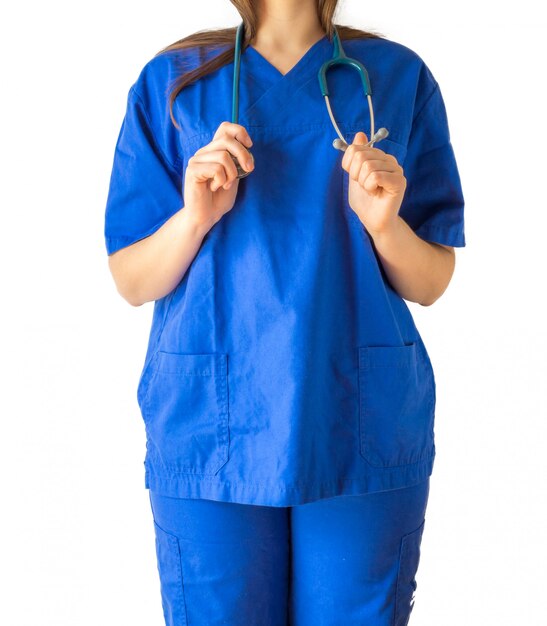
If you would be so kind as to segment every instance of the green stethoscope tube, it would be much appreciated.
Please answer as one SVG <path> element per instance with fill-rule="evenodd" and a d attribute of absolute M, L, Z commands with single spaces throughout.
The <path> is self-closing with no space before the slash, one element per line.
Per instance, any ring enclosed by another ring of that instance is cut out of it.
<path fill-rule="evenodd" d="M 365 95 L 368 101 L 371 127 L 370 140 L 367 145 L 373 146 L 374 142 L 387 137 L 388 133 L 387 129 L 381 127 L 375 135 L 374 128 L 374 114 L 371 96 L 372 92 L 368 72 L 361 62 L 346 55 L 336 28 L 334 25 L 334 48 L 332 58 L 324 63 L 319 70 L 318 76 L 321 92 L 324 98 L 332 124 L 337 133 L 339 138 L 333 142 L 333 146 L 338 149 L 344 151 L 348 146 L 337 124 L 331 109 L 326 75 L 328 70 L 335 65 L 340 64 L 348 65 L 356 69 L 360 75 Z M 241 22 L 237 27 L 235 43 L 232 106 L 232 123 L 238 123 L 239 97 L 239 78 L 241 55 L 241 45 L 245 23 Z M 236 158 L 232 155 L 238 171 L 238 178 L 242 178 L 251 173 L 242 169 Z"/>
<path fill-rule="evenodd" d="M 242 21 L 237 28 L 236 35 L 234 57 L 233 93 L 232 96 L 232 123 L 238 123 L 239 97 L 239 78 L 241 55 L 241 43 L 243 36 L 244 24 Z M 237 168 L 238 174 L 237 178 L 245 178 L 250 172 L 243 169 L 235 156 L 231 155 Z"/>

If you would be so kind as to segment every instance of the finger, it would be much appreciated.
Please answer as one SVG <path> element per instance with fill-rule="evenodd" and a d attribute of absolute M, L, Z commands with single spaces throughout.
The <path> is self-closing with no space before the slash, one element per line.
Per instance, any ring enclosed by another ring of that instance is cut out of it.
<path fill-rule="evenodd" d="M 232 180 L 237 177 L 238 173 L 237 168 L 230 154 L 227 150 L 221 149 L 220 150 L 206 151 L 197 151 L 192 158 L 197 162 L 216 162 L 224 166 L 226 170 L 226 176 L 227 180 Z"/>
<path fill-rule="evenodd" d="M 382 159 L 388 156 L 385 152 L 378 148 L 361 146 L 352 142 L 344 152 L 341 164 L 344 169 L 348 172 L 354 158 L 358 155 L 370 155 L 370 158 Z"/>
<path fill-rule="evenodd" d="M 250 152 L 236 139 L 229 136 L 224 136 L 212 141 L 208 144 L 197 150 L 195 154 L 202 154 L 214 150 L 225 149 L 237 158 L 242 167 L 248 171 L 252 170 L 254 165 L 254 161 Z"/>
<path fill-rule="evenodd" d="M 211 191 L 215 191 L 222 186 L 227 185 L 229 181 L 227 180 L 226 171 L 224 165 L 218 162 L 214 161 L 199 160 L 192 156 L 188 165 L 187 171 L 194 179 L 197 183 L 204 183 L 211 179 L 212 179 L 210 187 Z"/>
<path fill-rule="evenodd" d="M 365 175 L 363 180 L 359 177 L 359 184 L 368 192 L 374 196 L 380 188 L 384 189 L 387 193 L 396 194 L 400 193 L 401 189 L 401 180 L 403 180 L 403 188 L 406 188 L 406 180 L 398 173 L 379 171 L 373 171 Z"/>
<path fill-rule="evenodd" d="M 214 141 L 215 140 L 223 136 L 229 136 L 236 139 L 248 147 L 251 147 L 253 143 L 249 134 L 243 125 L 225 121 L 223 121 L 219 126 L 213 137 Z"/>
<path fill-rule="evenodd" d="M 351 143 L 359 145 L 362 144 L 366 144 L 368 141 L 368 137 L 364 131 L 358 131 L 354 136 L 353 142 Z"/>
<path fill-rule="evenodd" d="M 226 180 L 220 184 L 225 184 L 237 178 L 238 174 L 237 168 L 232 158 L 227 150 L 214 150 L 212 151 L 196 152 L 192 158 L 197 162 L 215 162 L 223 166 L 225 170 L 225 176 Z"/>
<path fill-rule="evenodd" d="M 396 164 L 390 161 L 382 159 L 369 159 L 365 157 L 361 158 L 357 155 L 351 163 L 349 173 L 350 178 L 357 181 L 363 172 L 367 174 L 373 171 L 397 172 L 402 170 L 402 168 Z"/>

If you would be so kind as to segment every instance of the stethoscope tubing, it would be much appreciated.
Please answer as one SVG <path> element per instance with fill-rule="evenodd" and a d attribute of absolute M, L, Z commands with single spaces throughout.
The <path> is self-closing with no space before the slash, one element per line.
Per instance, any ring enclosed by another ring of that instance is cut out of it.
<path fill-rule="evenodd" d="M 321 92 L 324 98 L 330 120 L 338 136 L 333 142 L 333 147 L 342 151 L 346 150 L 348 145 L 338 126 L 330 105 L 327 77 L 328 70 L 335 65 L 341 64 L 350 66 L 357 70 L 360 76 L 369 107 L 370 123 L 370 139 L 365 146 L 373 146 L 375 142 L 385 138 L 389 134 L 386 128 L 381 128 L 375 133 L 374 111 L 372 101 L 372 91 L 367 70 L 361 62 L 346 55 L 336 27 L 333 25 L 334 36 L 333 34 L 334 45 L 332 58 L 323 63 L 318 72 L 318 76 Z M 236 32 L 234 55 L 234 65 L 232 99 L 232 114 L 231 119 L 232 123 L 238 123 L 239 105 L 239 83 L 241 56 L 241 50 L 244 28 L 244 21 L 238 25 Z M 238 170 L 238 178 L 243 178 L 251 173 L 241 167 L 236 157 L 231 155 Z"/>

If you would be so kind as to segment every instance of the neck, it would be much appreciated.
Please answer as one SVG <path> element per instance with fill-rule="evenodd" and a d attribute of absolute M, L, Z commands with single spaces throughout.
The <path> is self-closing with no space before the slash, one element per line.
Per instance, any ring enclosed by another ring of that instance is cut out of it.
<path fill-rule="evenodd" d="M 317 13 L 317 0 L 257 0 L 256 4 L 257 18 L 257 30 L 255 38 L 251 43 L 255 48 L 265 50 L 282 50 L 286 52 L 298 53 L 307 49 L 325 35 Z"/>

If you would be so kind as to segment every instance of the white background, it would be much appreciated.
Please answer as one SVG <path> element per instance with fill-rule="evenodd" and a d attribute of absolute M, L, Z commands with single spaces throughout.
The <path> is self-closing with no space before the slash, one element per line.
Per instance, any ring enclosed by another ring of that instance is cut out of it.
<path fill-rule="evenodd" d="M 1 17 L 1 151 L 2 384 L 0 474 L 2 480 L 0 622 L 8 626 L 163 626 L 151 512 L 144 484 L 144 429 L 136 400 L 136 386 L 144 358 L 153 305 L 133 308 L 118 295 L 109 272 L 103 237 L 104 209 L 115 143 L 123 117 L 128 89 L 146 62 L 163 46 L 201 28 L 235 26 L 240 18 L 228 0 L 132 2 L 121 0 L 86 4 L 56 1 L 11 4 Z M 417 51 L 431 68 L 442 89 L 466 199 L 466 248 L 457 249 L 456 271 L 447 292 L 431 307 L 410 306 L 435 368 L 437 385 L 436 458 L 423 543 L 412 626 L 546 625 L 546 433 L 545 184 L 545 69 L 547 22 L 534 13 L 533 2 L 434 2 L 430 0 L 378 2 L 345 1 L 336 18 L 337 23 L 375 29 Z"/>

